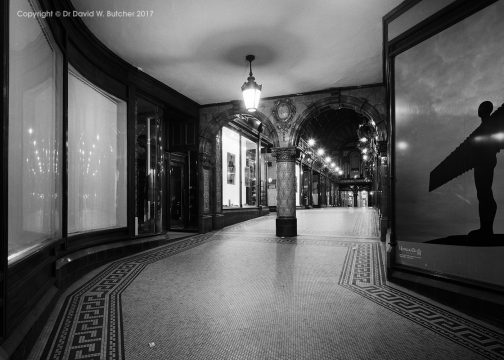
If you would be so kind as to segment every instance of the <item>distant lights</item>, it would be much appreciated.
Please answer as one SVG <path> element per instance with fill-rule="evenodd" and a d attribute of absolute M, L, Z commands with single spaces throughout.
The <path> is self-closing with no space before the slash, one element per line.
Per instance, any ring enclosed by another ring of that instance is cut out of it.
<path fill-rule="evenodd" d="M 363 160 L 366 161 L 369 159 L 369 156 L 366 154 L 363 155 Z"/>
<path fill-rule="evenodd" d="M 33 130 L 34 129 L 30 128 L 29 127 L 28 132 L 30 135 L 33 134 Z"/>
<path fill-rule="evenodd" d="M 360 139 L 360 143 L 361 142 L 365 143 L 369 140 L 365 137 L 361 137 Z"/>
<path fill-rule="evenodd" d="M 504 132 L 498 132 L 500 133 L 492 134 L 491 137 L 499 141 L 504 141 Z"/>
<path fill-rule="evenodd" d="M 368 152 L 368 148 L 363 148 L 362 151 L 363 154 L 367 154 Z"/>
<path fill-rule="evenodd" d="M 321 148 L 317 150 L 317 154 L 320 156 L 321 156 L 326 152 Z"/>
<path fill-rule="evenodd" d="M 308 145 L 310 146 L 314 146 L 316 142 L 315 139 L 311 138 L 308 140 Z"/>
<path fill-rule="evenodd" d="M 398 143 L 397 141 L 397 148 L 400 150 L 405 150 L 409 148 L 409 144 L 407 142 L 403 141 L 399 141 Z"/>
<path fill-rule="evenodd" d="M 325 159 L 325 162 L 329 163 L 331 160 L 331 159 L 328 155 Z"/>

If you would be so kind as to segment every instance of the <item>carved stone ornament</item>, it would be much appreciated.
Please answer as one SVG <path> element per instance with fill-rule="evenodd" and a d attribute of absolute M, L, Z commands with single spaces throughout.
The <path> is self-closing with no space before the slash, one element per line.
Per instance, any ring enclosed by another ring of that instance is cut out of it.
<path fill-rule="evenodd" d="M 292 162 L 296 161 L 297 156 L 297 152 L 295 147 L 286 147 L 284 148 L 274 148 L 273 151 L 273 155 L 276 159 L 277 162 Z"/>
<path fill-rule="evenodd" d="M 274 107 L 272 113 L 275 118 L 277 122 L 277 127 L 285 134 L 291 125 L 291 121 L 296 113 L 296 108 L 292 102 L 289 98 L 286 98 L 277 100 L 274 104 Z"/>
<path fill-rule="evenodd" d="M 199 155 L 200 161 L 203 167 L 213 167 L 215 163 L 215 161 L 213 157 L 210 154 L 206 153 L 200 153 Z"/>

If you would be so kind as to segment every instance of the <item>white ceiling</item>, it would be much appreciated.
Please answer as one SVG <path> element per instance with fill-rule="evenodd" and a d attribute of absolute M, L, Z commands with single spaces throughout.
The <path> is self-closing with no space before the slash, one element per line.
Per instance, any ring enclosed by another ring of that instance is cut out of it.
<path fill-rule="evenodd" d="M 263 97 L 267 97 L 320 90 L 335 87 L 363 85 L 382 82 L 382 17 L 403 0 L 223 0 L 71 0 L 77 10 L 153 11 L 152 17 L 115 18 L 108 16 L 82 18 L 92 32 L 108 47 L 125 60 L 179 92 L 201 104 L 225 102 L 242 98 L 240 88 L 248 75 L 248 64 L 244 58 L 249 53 L 257 56 L 253 64 L 253 72 L 257 82 L 263 85 Z"/>

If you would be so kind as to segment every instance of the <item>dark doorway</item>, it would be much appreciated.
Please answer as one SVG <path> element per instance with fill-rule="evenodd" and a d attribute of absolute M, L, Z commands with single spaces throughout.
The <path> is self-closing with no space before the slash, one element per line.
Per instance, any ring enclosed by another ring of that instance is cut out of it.
<path fill-rule="evenodd" d="M 158 105 L 142 98 L 137 98 L 137 114 L 135 130 L 135 136 L 136 140 L 135 147 L 135 178 L 136 182 L 135 201 L 135 235 L 144 235 L 159 234 L 166 230 L 163 217 L 164 196 L 163 191 L 165 178 L 163 169 L 165 160 L 163 149 L 164 138 L 163 111 Z"/>
<path fill-rule="evenodd" d="M 170 176 L 169 187 L 170 209 L 170 230 L 185 229 L 187 222 L 187 198 L 185 195 L 184 187 L 185 181 L 185 155 L 173 153 L 170 156 Z"/>

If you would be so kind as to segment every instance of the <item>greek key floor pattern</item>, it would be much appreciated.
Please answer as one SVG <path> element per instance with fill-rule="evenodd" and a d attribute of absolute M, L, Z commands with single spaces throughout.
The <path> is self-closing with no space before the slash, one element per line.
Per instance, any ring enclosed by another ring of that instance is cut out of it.
<path fill-rule="evenodd" d="M 213 234 L 205 234 L 196 236 L 124 259 L 113 262 L 96 276 L 67 297 L 51 334 L 48 342 L 41 356 L 42 359 L 105 359 L 109 360 L 124 359 L 124 347 L 122 333 L 121 293 L 138 275 L 148 264 L 197 246 L 211 238 Z"/>
<path fill-rule="evenodd" d="M 489 359 L 504 359 L 504 335 L 490 329 L 470 320 L 415 297 L 386 284 L 382 256 L 382 252 L 377 248 L 378 244 L 360 244 L 349 253 L 345 262 L 344 270 L 340 279 L 340 285 L 410 320 L 431 330 L 436 333 L 480 354 Z"/>
<path fill-rule="evenodd" d="M 316 235 L 303 234 L 293 238 L 280 238 L 253 230 L 267 228 L 272 219 L 268 217 L 232 226 L 217 232 L 195 236 L 113 262 L 65 294 L 31 354 L 31 359 L 313 359 L 504 359 L 504 335 L 494 328 L 404 291 L 387 283 L 384 274 L 382 244 L 360 228 L 357 235 L 346 229 L 339 233 L 329 228 L 325 234 L 319 227 Z M 354 227 L 356 222 L 349 222 L 348 227 Z"/>

